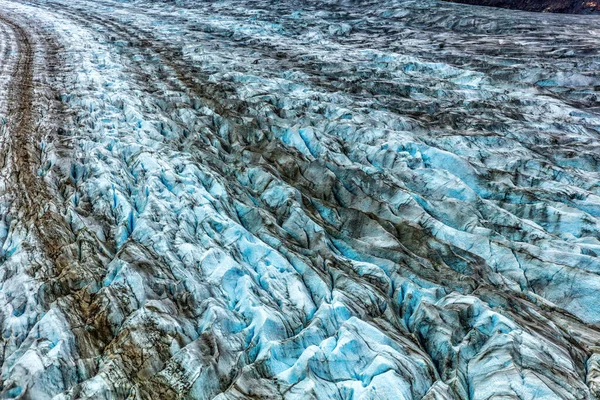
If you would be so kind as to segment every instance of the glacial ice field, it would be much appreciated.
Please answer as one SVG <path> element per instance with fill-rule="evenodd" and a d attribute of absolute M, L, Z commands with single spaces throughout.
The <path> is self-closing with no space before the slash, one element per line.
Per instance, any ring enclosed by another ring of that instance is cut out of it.
<path fill-rule="evenodd" d="M 75 399 L 436 399 L 597 399 L 600 391 L 600 17 L 538 14 L 422 0 L 218 0 L 134 1 L 100 0 L 0 0 L 0 399 L 62 400 Z"/>

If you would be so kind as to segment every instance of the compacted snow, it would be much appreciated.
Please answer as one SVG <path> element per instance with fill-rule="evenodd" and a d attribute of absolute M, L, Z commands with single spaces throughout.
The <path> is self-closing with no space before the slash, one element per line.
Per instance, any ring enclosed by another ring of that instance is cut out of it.
<path fill-rule="evenodd" d="M 1 388 L 3 398 L 40 399 L 500 399 L 594 399 L 600 389 L 600 17 L 533 14 L 429 1 L 159 1 L 0 0 L 0 147 L 0 268 Z"/>

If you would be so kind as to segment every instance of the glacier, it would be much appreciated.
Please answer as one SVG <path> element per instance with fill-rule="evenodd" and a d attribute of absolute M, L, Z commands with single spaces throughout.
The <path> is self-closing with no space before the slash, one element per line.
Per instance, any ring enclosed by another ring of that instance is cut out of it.
<path fill-rule="evenodd" d="M 0 260 L 1 396 L 6 399 L 483 399 L 596 399 L 600 391 L 600 17 L 538 14 L 424 0 L 301 1 L 0 0 L 0 147 Z"/>

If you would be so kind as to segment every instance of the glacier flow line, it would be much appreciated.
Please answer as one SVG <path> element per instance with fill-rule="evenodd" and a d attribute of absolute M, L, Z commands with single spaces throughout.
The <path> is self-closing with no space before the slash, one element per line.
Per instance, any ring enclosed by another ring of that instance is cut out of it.
<path fill-rule="evenodd" d="M 51 197 L 46 186 L 36 172 L 39 165 L 38 155 L 41 131 L 34 123 L 33 111 L 34 107 L 34 86 L 35 44 L 34 40 L 27 30 L 5 13 L 0 13 L 0 23 L 12 30 L 16 44 L 17 54 L 15 64 L 11 72 L 11 81 L 8 89 L 5 131 L 4 132 L 4 163 L 3 168 L 6 180 L 5 185 L 12 203 L 10 212 L 16 216 L 24 223 L 33 227 L 45 247 L 57 240 L 46 237 L 50 232 L 43 233 L 48 229 L 46 222 L 50 216 L 42 212 L 51 202 Z"/>

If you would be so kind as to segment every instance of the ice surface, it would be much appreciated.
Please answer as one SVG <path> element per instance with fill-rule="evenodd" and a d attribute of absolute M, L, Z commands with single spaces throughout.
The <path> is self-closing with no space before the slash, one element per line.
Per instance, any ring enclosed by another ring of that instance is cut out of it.
<path fill-rule="evenodd" d="M 0 15 L 28 29 L 35 56 L 34 116 L 40 127 L 36 138 L 36 178 L 47 186 L 51 199 L 20 206 L 25 190 L 0 192 L 0 326 L 2 330 L 1 385 L 3 398 L 60 399 L 232 399 L 251 398 L 322 399 L 591 399 L 600 394 L 600 144 L 598 19 L 513 12 L 429 1 L 337 2 L 175 1 L 0 1 Z M 0 52 L 19 54 L 14 27 L 0 18 Z M 0 93 L 7 93 L 18 58 L 13 54 L 0 74 Z M 8 162 L 1 170 L 10 178 L 14 165 Z M 0 132 L 7 142 L 10 126 Z"/>

